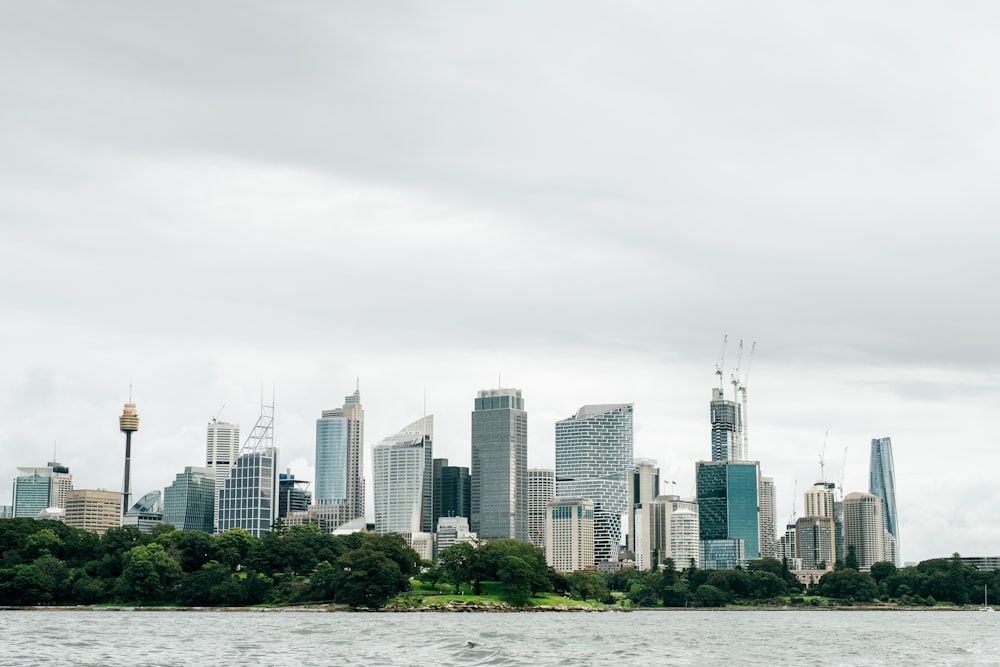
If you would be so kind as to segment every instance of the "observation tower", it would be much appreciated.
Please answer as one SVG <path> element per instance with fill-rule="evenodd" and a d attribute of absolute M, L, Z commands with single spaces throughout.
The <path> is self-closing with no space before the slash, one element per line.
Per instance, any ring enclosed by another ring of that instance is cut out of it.
<path fill-rule="evenodd" d="M 136 411 L 136 407 L 135 403 L 129 402 L 124 404 L 123 412 L 119 419 L 120 425 L 120 429 L 125 435 L 125 452 L 124 473 L 123 494 L 122 515 L 123 519 L 130 506 L 130 461 L 131 439 L 131 434 L 139 429 L 139 419 Z"/>

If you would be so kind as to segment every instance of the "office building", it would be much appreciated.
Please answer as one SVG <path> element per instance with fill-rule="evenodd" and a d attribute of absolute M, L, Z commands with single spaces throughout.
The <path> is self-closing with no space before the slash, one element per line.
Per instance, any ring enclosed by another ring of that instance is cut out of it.
<path fill-rule="evenodd" d="M 776 531 L 777 517 L 776 491 L 773 478 L 760 476 L 759 495 L 760 554 L 761 558 L 777 558 L 778 552 Z"/>
<path fill-rule="evenodd" d="M 699 544 L 699 568 L 706 570 L 718 570 L 733 569 L 739 566 L 744 566 L 750 558 L 746 556 L 744 539 L 700 539 Z"/>
<path fill-rule="evenodd" d="M 478 391 L 471 417 L 471 529 L 483 539 L 511 538 L 523 541 L 528 541 L 527 518 L 528 493 L 527 488 L 527 415 L 520 389 L 501 388 Z"/>
<path fill-rule="evenodd" d="M 804 500 L 803 512 L 803 516 L 810 517 L 818 517 L 833 518 L 835 511 L 835 484 L 831 482 L 817 481 L 813 486 L 805 491 L 803 496 Z"/>
<path fill-rule="evenodd" d="M 833 569 L 836 558 L 834 519 L 828 517 L 814 516 L 800 517 L 795 523 L 795 533 L 796 557 L 801 559 L 800 569 L 814 570 L 821 569 Z"/>
<path fill-rule="evenodd" d="M 360 392 L 357 388 L 354 393 L 346 397 L 343 407 L 323 411 L 316 423 L 316 461 L 313 505 L 309 511 L 320 518 L 322 524 L 332 531 L 349 522 L 365 518 L 365 482 L 363 474 L 362 446 L 364 434 L 364 412 L 360 398 Z"/>
<path fill-rule="evenodd" d="M 544 549 L 545 543 L 546 507 L 548 503 L 555 498 L 555 470 L 543 469 L 530 469 L 527 471 L 528 477 L 528 536 L 530 541 L 534 546 Z"/>
<path fill-rule="evenodd" d="M 279 488 L 278 493 L 279 503 L 278 518 L 287 519 L 289 514 L 296 513 L 307 513 L 311 502 L 311 494 L 307 489 L 309 482 L 304 480 L 297 480 L 288 468 L 286 473 L 279 473 Z M 286 520 L 285 525 L 289 525 Z"/>
<path fill-rule="evenodd" d="M 698 512 L 696 503 L 676 500 L 672 503 L 674 508 L 670 515 L 670 528 L 669 543 L 670 547 L 668 557 L 672 559 L 676 568 L 700 567 L 700 548 Z"/>
<path fill-rule="evenodd" d="M 14 517 L 23 517 L 34 518 L 50 507 L 65 508 L 67 494 L 72 488 L 72 476 L 66 466 L 54 461 L 43 467 L 19 467 L 14 481 L 13 498 L 13 509 Z"/>
<path fill-rule="evenodd" d="M 569 497 L 588 498 L 594 501 L 594 525 L 595 563 L 617 562 L 622 538 L 622 517 L 628 512 L 627 475 L 633 461 L 633 405 L 628 403 L 583 406 L 571 417 L 555 423 L 555 452 L 556 498 Z"/>
<path fill-rule="evenodd" d="M 437 558 L 441 551 L 459 542 L 466 542 L 474 544 L 477 539 L 476 534 L 471 532 L 469 525 L 468 518 L 457 516 L 448 517 L 443 516 L 439 518 L 435 535 L 435 558 Z"/>
<path fill-rule="evenodd" d="M 234 528 L 241 528 L 261 539 L 270 529 L 277 516 L 278 482 L 278 450 L 274 446 L 257 448 L 252 446 L 245 448 L 230 471 L 230 475 L 219 494 L 219 532 L 223 533 Z"/>
<path fill-rule="evenodd" d="M 148 533 L 156 526 L 161 524 L 163 520 L 162 499 L 162 493 L 158 490 L 154 490 L 147 493 L 134 502 L 125 515 L 122 522 L 123 526 L 136 526 L 141 533 Z"/>
<path fill-rule="evenodd" d="M 558 497 L 548 503 L 546 518 L 546 542 L 545 551 L 547 564 L 559 572 L 569 572 L 593 569 L 595 548 L 594 539 L 595 504 L 591 499 Z"/>
<path fill-rule="evenodd" d="M 122 519 L 121 509 L 123 493 L 103 490 L 75 489 L 68 492 L 66 496 L 65 523 L 72 527 L 93 532 L 102 535 L 110 528 L 120 527 Z"/>
<path fill-rule="evenodd" d="M 373 488 L 375 533 L 432 533 L 433 515 L 433 468 L 432 464 L 433 416 L 426 416 L 406 426 L 397 433 L 384 439 L 372 447 L 373 473 Z"/>
<path fill-rule="evenodd" d="M 433 508 L 433 524 L 436 528 L 441 517 L 465 517 L 467 523 L 471 513 L 471 475 L 468 467 L 450 466 L 447 459 L 433 459 L 433 483 L 432 487 L 434 499 Z"/>
<path fill-rule="evenodd" d="M 738 549 L 732 544 L 722 544 L 722 542 L 737 540 L 741 542 L 743 558 L 750 560 L 760 558 L 759 497 L 759 464 L 754 461 L 713 461 L 696 463 L 697 496 L 699 515 L 699 532 L 701 540 L 717 542 L 702 550 L 703 567 L 708 567 L 706 558 L 716 564 L 724 562 L 724 558 L 737 553 Z M 737 566 L 740 562 L 732 562 L 726 569 Z"/>
<path fill-rule="evenodd" d="M 215 491 L 213 495 L 213 529 L 218 526 L 218 493 L 222 489 L 239 454 L 240 446 L 240 429 L 239 425 L 226 422 L 221 422 L 214 419 L 207 424 L 206 445 L 206 466 L 215 482 Z"/>
<path fill-rule="evenodd" d="M 635 539 L 637 545 L 648 544 L 648 547 L 636 548 L 634 552 L 637 570 L 656 569 L 666 563 L 667 559 L 672 559 L 677 570 L 687 567 L 693 562 L 697 566 L 700 560 L 699 546 L 698 507 L 695 501 L 681 499 L 675 495 L 659 495 L 653 500 L 644 504 L 636 513 L 637 534 Z"/>
<path fill-rule="evenodd" d="M 653 563 L 654 541 L 653 514 L 650 504 L 659 496 L 660 474 L 656 462 L 649 459 L 636 459 L 627 473 L 628 523 L 628 551 L 632 552 L 638 570 L 650 569 Z"/>
<path fill-rule="evenodd" d="M 187 466 L 183 472 L 175 475 L 175 480 L 163 491 L 163 522 L 174 526 L 177 530 L 186 531 L 198 530 L 211 533 L 215 529 L 216 507 L 216 491 L 215 470 L 211 468 Z"/>
<path fill-rule="evenodd" d="M 847 548 L 853 546 L 860 571 L 869 571 L 872 564 L 885 560 L 884 521 L 882 514 L 882 499 L 872 494 L 855 492 L 847 495 L 843 500 L 845 553 Z"/>
<path fill-rule="evenodd" d="M 869 487 L 869 492 L 882 500 L 882 514 L 885 525 L 885 529 L 892 537 L 891 548 L 893 552 L 891 561 L 899 565 L 898 553 L 899 531 L 895 490 L 893 454 L 891 441 L 889 437 L 872 439 L 871 444 Z"/>

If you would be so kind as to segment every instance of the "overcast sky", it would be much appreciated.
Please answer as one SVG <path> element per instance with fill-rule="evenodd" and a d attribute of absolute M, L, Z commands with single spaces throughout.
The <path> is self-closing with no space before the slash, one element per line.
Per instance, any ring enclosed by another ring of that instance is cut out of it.
<path fill-rule="evenodd" d="M 826 478 L 843 481 L 844 492 L 867 491 L 870 439 L 890 435 L 894 446 L 902 560 L 1000 553 L 997 486 L 1000 317 L 997 310 L 1000 137 L 1000 11 L 994 3 L 780 2 L 237 3 L 5 3 L 0 10 L 0 226 L 1 479 L 51 459 L 54 443 L 77 488 L 121 489 L 124 447 L 117 420 L 132 385 L 142 424 L 133 444 L 133 492 L 164 488 L 184 466 L 204 464 L 205 424 L 215 415 L 251 431 L 263 386 L 276 392 L 276 440 L 284 467 L 311 480 L 316 418 L 360 385 L 366 416 L 366 467 L 372 445 L 424 413 L 436 415 L 435 455 L 468 466 L 470 415 L 477 390 L 501 385 L 522 388 L 529 416 L 529 465 L 553 467 L 554 424 L 588 403 L 635 402 L 635 456 L 654 458 L 682 497 L 693 494 L 695 461 L 710 458 L 709 402 L 725 334 L 727 376 L 736 363 L 738 340 L 758 342 L 749 378 L 749 451 L 777 484 L 781 528 L 819 473 L 826 432 Z"/>

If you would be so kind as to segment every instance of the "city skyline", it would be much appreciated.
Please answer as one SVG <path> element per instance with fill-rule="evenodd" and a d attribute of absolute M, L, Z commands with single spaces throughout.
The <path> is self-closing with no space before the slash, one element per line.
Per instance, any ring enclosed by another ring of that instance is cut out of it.
<path fill-rule="evenodd" d="M 362 381 L 370 435 L 387 435 L 419 414 L 436 414 L 434 455 L 468 465 L 470 396 L 483 387 L 520 386 L 528 402 L 528 468 L 554 468 L 554 424 L 584 404 L 626 400 L 636 405 L 634 456 L 655 459 L 672 493 L 692 497 L 695 461 L 707 458 L 706 414 L 723 336 L 730 335 L 722 386 L 737 367 L 738 341 L 757 342 L 749 381 L 748 454 L 775 483 L 777 524 L 783 527 L 807 487 L 824 478 L 851 492 L 867 490 L 870 440 L 892 437 L 902 561 L 1000 551 L 1000 525 L 979 523 L 1000 498 L 990 475 L 1000 458 L 983 427 L 998 417 L 1000 319 L 979 294 L 999 277 L 994 176 L 1000 164 L 992 64 L 999 56 L 1000 8 L 860 6 L 626 5 L 614 10 L 592 3 L 500 6 L 443 3 L 392 10 L 361 4 L 310 5 L 295 12 L 262 4 L 235 14 L 224 7 L 59 5 L 56 13 L 28 2 L 5 7 L 0 33 L 10 57 L 0 64 L 5 100 L 0 210 L 1 346 L 7 382 L 0 389 L 0 475 L 9 484 L 19 467 L 65 462 L 79 487 L 122 490 L 122 436 L 115 422 L 132 384 L 143 427 L 132 436 L 131 490 L 136 498 L 204 459 L 205 426 L 225 403 L 225 419 L 249 431 L 262 394 L 275 389 L 275 439 L 285 468 L 314 481 L 315 419 Z M 971 459 L 979 464 L 961 475 L 941 474 Z"/>

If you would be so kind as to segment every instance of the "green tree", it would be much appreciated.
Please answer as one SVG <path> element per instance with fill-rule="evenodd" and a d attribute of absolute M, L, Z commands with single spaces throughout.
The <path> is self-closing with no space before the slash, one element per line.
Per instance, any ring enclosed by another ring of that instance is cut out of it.
<path fill-rule="evenodd" d="M 725 606 L 728 602 L 728 597 L 726 593 L 715 586 L 708 584 L 703 584 L 697 588 L 693 596 L 693 603 L 699 607 L 720 607 Z"/>
<path fill-rule="evenodd" d="M 52 601 L 55 581 L 39 567 L 33 564 L 19 564 L 9 569 L 0 570 L 0 604 L 13 605 L 39 605 Z"/>
<path fill-rule="evenodd" d="M 121 600 L 142 602 L 151 601 L 171 601 L 174 597 L 175 589 L 181 578 L 182 574 L 179 564 L 169 556 L 160 544 L 153 543 L 148 545 L 139 545 L 129 550 L 124 568 L 115 585 L 115 593 Z"/>
<path fill-rule="evenodd" d="M 315 570 L 310 577 L 311 591 L 311 599 L 321 601 L 334 600 L 337 581 L 337 575 L 335 569 L 328 561 L 325 560 L 318 563 Z"/>
<path fill-rule="evenodd" d="M 859 571 L 859 563 L 856 554 L 856 546 L 850 543 L 847 547 L 847 551 L 843 563 L 845 569 L 850 569 L 855 571 Z"/>
<path fill-rule="evenodd" d="M 871 576 L 867 573 L 862 573 L 851 568 L 846 568 L 842 570 L 828 572 L 821 577 L 817 585 L 818 594 L 842 600 L 866 602 L 876 599 L 878 593 L 878 588 Z"/>
<path fill-rule="evenodd" d="M 439 552 L 439 564 L 442 580 L 452 584 L 456 595 L 460 593 L 461 585 L 472 581 L 473 573 L 479 554 L 477 549 L 471 544 L 467 542 L 459 542 Z"/>
<path fill-rule="evenodd" d="M 383 606 L 397 594 L 406 590 L 409 585 L 408 579 L 401 572 L 398 564 L 383 553 L 363 547 L 346 553 L 339 558 L 335 565 L 335 602 L 346 604 L 354 608 L 378 608 Z"/>
<path fill-rule="evenodd" d="M 234 572 L 247 561 L 252 551 L 258 545 L 259 540 L 247 531 L 240 528 L 233 528 L 214 538 L 211 557 Z"/>
<path fill-rule="evenodd" d="M 758 570 L 753 572 L 750 576 L 749 587 L 750 598 L 758 600 L 764 600 L 786 595 L 786 586 L 781 577 L 774 573 L 769 571 Z"/>
<path fill-rule="evenodd" d="M 210 561 L 202 566 L 198 571 L 185 574 L 178 589 L 176 597 L 178 603 L 190 606 L 196 606 L 239 605 L 243 600 L 243 591 L 240 583 L 229 569 L 216 561 Z"/>
<path fill-rule="evenodd" d="M 505 558 L 497 573 L 500 584 L 501 597 L 512 605 L 519 607 L 524 606 L 531 595 L 531 582 L 533 574 L 532 566 L 516 555 L 512 555 Z"/>
<path fill-rule="evenodd" d="M 897 569 L 894 563 L 887 561 L 881 561 L 873 564 L 870 569 L 870 574 L 876 583 L 880 585 L 887 579 L 897 573 Z"/>

